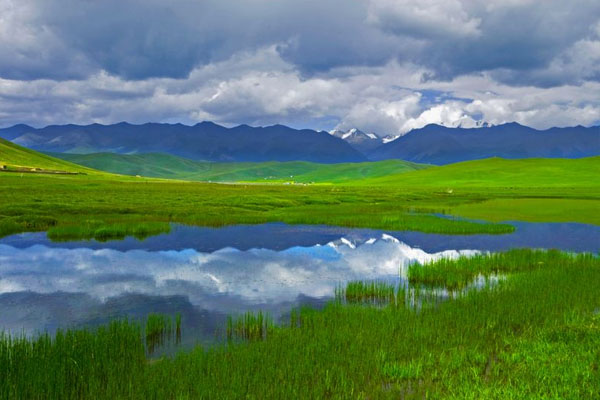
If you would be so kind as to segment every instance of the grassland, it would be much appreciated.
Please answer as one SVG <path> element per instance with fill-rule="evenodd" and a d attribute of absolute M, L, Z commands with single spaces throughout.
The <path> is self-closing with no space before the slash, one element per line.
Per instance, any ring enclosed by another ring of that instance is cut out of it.
<path fill-rule="evenodd" d="M 480 289 L 465 292 L 454 300 L 424 302 L 417 311 L 401 302 L 374 305 L 332 302 L 322 311 L 303 309 L 293 313 L 287 326 L 269 328 L 269 335 L 256 334 L 247 342 L 232 341 L 221 346 L 195 349 L 149 362 L 146 357 L 142 328 L 135 322 L 115 322 L 97 331 L 65 331 L 52 338 L 44 334 L 37 339 L 0 337 L 0 397 L 8 399 L 64 398 L 127 399 L 323 398 L 358 399 L 437 398 L 500 399 L 510 398 L 589 399 L 600 397 L 600 299 L 596 293 L 600 284 L 600 259 L 589 255 L 576 256 L 558 253 L 529 252 L 520 254 L 529 260 L 520 268 L 511 269 L 507 279 Z M 387 288 L 355 285 L 348 291 L 357 297 L 388 292 Z M 511 263 L 516 254 L 494 255 L 496 264 Z M 465 260 L 447 261 L 448 268 L 461 269 Z M 258 317 L 247 316 L 248 326 L 258 327 Z"/>
<path fill-rule="evenodd" d="M 14 169 L 19 167 L 36 168 L 47 170 L 62 171 L 68 172 L 93 173 L 91 169 L 86 167 L 52 157 L 23 147 L 16 145 L 11 142 L 4 139 L 0 138 L 0 171 L 5 168 L 10 168 Z"/>
<path fill-rule="evenodd" d="M 600 157 L 575 160 L 481 160 L 403 173 L 383 178 L 370 178 L 342 184 L 302 185 L 214 184 L 122 176 L 81 167 L 8 144 L 0 153 L 0 157 L 10 163 L 85 172 L 85 175 L 52 176 L 37 174 L 0 173 L 0 236 L 18 232 L 47 230 L 54 239 L 96 238 L 103 239 L 120 238 L 126 235 L 146 235 L 165 231 L 169 222 L 213 226 L 244 223 L 286 222 L 292 224 L 320 224 L 458 234 L 511 232 L 514 228 L 508 224 L 483 223 L 436 217 L 435 213 L 474 217 L 484 220 L 567 221 L 600 224 L 600 186 L 596 179 L 600 172 Z"/>
<path fill-rule="evenodd" d="M 388 175 L 423 169 L 430 166 L 398 160 L 391 160 L 376 162 L 329 164 L 321 164 L 301 161 L 287 162 L 270 162 L 254 163 L 230 162 L 220 163 L 195 161 L 167 154 L 156 153 L 127 155 L 122 154 L 106 153 L 84 154 L 51 153 L 53 156 L 95 169 L 118 174 L 194 181 L 282 183 L 286 182 L 309 183 L 347 183 L 368 178 L 382 177 Z"/>
<path fill-rule="evenodd" d="M 147 358 L 163 342 L 180 336 L 181 320 L 152 314 L 144 325 L 135 321 L 117 321 L 97 329 L 70 330 L 34 338 L 12 337 L 0 333 L 0 399 L 83 398 L 106 399 L 347 398 L 486 398 L 600 398 L 600 258 L 593 255 L 574 255 L 551 251 L 516 250 L 511 252 L 412 266 L 407 274 L 412 288 L 399 288 L 384 282 L 354 282 L 338 290 L 338 298 L 319 312 L 308 308 L 292 311 L 288 325 L 276 326 L 267 314 L 251 313 L 228 320 L 224 345 L 181 352 L 173 357 Z M 305 185 L 214 184 L 121 176 L 89 169 L 0 142 L 0 158 L 5 164 L 86 173 L 79 175 L 57 175 L 0 173 L 0 236 L 22 231 L 45 230 L 55 239 L 141 237 L 167 229 L 170 222 L 215 226 L 276 221 L 446 233 L 506 233 L 513 229 L 510 225 L 439 218 L 434 213 L 461 215 L 492 221 L 519 220 L 600 223 L 600 157 L 577 160 L 481 160 L 384 176 L 373 176 L 335 184 Z M 426 293 L 432 288 L 459 289 L 455 298 L 444 302 L 432 295 L 420 298 L 418 310 L 413 307 L 416 290 Z M 466 290 L 477 276 L 503 275 L 507 278 L 474 290 Z M 319 170 L 323 182 L 333 182 L 331 177 Z"/>

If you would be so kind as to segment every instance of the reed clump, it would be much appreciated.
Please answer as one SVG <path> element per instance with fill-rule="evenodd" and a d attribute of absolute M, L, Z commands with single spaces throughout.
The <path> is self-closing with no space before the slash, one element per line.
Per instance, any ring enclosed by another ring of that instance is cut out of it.
<path fill-rule="evenodd" d="M 174 340 L 177 345 L 181 342 L 181 314 L 177 313 L 174 319 L 167 315 L 155 313 L 151 313 L 147 316 L 145 328 L 145 335 L 146 347 L 149 354 L 153 354 L 156 350 L 165 344 Z"/>
<path fill-rule="evenodd" d="M 153 235 L 170 232 L 171 227 L 168 223 L 160 222 L 149 222 L 125 224 L 126 223 L 118 223 L 108 224 L 97 221 L 92 221 L 81 225 L 70 225 L 53 227 L 47 231 L 47 235 L 51 240 L 56 241 L 87 240 L 93 239 L 103 242 L 111 240 L 121 240 L 129 236 L 135 237 L 136 239 L 141 240 Z"/>
<path fill-rule="evenodd" d="M 435 287 L 443 287 L 451 290 L 463 288 L 472 283 L 477 276 L 488 277 L 492 275 L 508 274 L 545 268 L 549 265 L 561 265 L 565 267 L 588 264 L 592 261 L 593 255 L 588 253 L 580 254 L 571 254 L 554 250 L 514 249 L 503 253 L 481 254 L 473 256 L 462 256 L 455 260 L 444 258 L 421 265 L 417 263 L 410 266 L 408 272 L 409 282 L 414 285 L 423 285 Z"/>
<path fill-rule="evenodd" d="M 263 340 L 272 334 L 275 328 L 275 325 L 270 314 L 259 311 L 256 313 L 249 311 L 242 315 L 237 317 L 229 316 L 227 322 L 226 336 L 229 341 L 235 339 L 248 340 L 252 341 L 257 340 Z"/>
<path fill-rule="evenodd" d="M 404 287 L 384 281 L 352 281 L 347 283 L 345 287 L 340 286 L 335 289 L 335 297 L 336 301 L 349 304 L 363 304 L 384 305 L 388 304 L 395 305 L 404 304 L 405 296 L 405 291 Z"/>

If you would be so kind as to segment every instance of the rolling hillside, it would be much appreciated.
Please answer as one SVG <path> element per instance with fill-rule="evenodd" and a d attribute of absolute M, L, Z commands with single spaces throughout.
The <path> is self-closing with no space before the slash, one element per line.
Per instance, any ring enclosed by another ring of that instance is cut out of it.
<path fill-rule="evenodd" d="M 396 174 L 426 168 L 427 165 L 412 163 L 399 160 L 390 160 L 378 162 L 327 164 L 322 164 L 298 161 L 288 162 L 236 163 L 216 163 L 195 161 L 167 154 L 156 153 L 129 155 L 106 153 L 88 154 L 84 155 L 63 153 L 50 153 L 54 156 L 79 164 L 96 169 L 119 174 L 199 181 L 227 182 L 244 181 L 266 182 L 335 183 L 351 182 L 367 178 L 381 177 L 391 174 Z"/>
<path fill-rule="evenodd" d="M 6 140 L 0 138 L 0 170 L 4 170 L 28 172 L 36 172 L 35 169 L 39 172 L 49 171 L 56 172 L 83 173 L 95 173 L 99 172 L 86 167 L 63 160 L 22 147 Z"/>
<path fill-rule="evenodd" d="M 469 187 L 502 187 L 506 188 L 517 187 L 597 187 L 600 174 L 600 156 L 579 159 L 527 159 L 511 160 L 499 158 L 491 158 L 482 160 L 468 161 L 402 174 L 396 174 L 363 180 L 360 184 L 369 185 L 401 185 L 409 187 L 425 187 L 432 186 L 452 188 Z"/>

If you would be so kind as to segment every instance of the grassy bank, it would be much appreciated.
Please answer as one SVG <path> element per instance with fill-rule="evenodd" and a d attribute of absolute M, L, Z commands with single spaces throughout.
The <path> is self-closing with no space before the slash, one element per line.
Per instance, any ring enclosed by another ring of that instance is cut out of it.
<path fill-rule="evenodd" d="M 417 312 L 398 303 L 383 306 L 332 302 L 322 311 L 304 309 L 292 315 L 289 326 L 271 328 L 266 338 L 260 333 L 257 340 L 183 352 L 174 357 L 147 361 L 141 329 L 136 324 L 117 322 L 97 331 L 67 331 L 52 339 L 45 335 L 36 340 L 15 339 L 4 336 L 0 339 L 0 397 L 5 398 L 125 398 L 156 399 L 179 398 L 391 398 L 561 398 L 568 399 L 597 398 L 600 394 L 600 299 L 596 293 L 600 283 L 600 262 L 599 258 L 528 252 L 523 268 L 514 268 L 506 280 L 477 291 L 470 291 L 451 301 L 426 305 Z M 390 290 L 383 286 L 356 285 L 349 290 L 352 296 L 386 294 Z M 515 254 L 495 255 L 495 263 L 512 262 Z M 447 262 L 447 268 L 464 262 Z M 530 263 L 542 266 L 529 269 Z"/>

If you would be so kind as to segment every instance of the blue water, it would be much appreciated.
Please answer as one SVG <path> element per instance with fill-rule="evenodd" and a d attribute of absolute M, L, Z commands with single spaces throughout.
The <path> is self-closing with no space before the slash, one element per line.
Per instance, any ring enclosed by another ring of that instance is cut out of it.
<path fill-rule="evenodd" d="M 316 225 L 288 225 L 281 223 L 275 223 L 256 225 L 239 225 L 216 228 L 189 226 L 173 224 L 170 233 L 153 236 L 141 241 L 131 237 L 122 240 L 105 242 L 91 241 L 53 242 L 43 232 L 19 234 L 0 239 L 0 243 L 19 248 L 25 248 L 37 244 L 53 248 L 69 248 L 110 249 L 122 251 L 135 250 L 155 251 L 193 249 L 202 252 L 210 252 L 229 247 L 241 250 L 256 248 L 272 249 L 278 251 L 297 246 L 308 247 L 318 244 L 322 245 L 343 237 L 359 242 L 378 237 L 386 233 L 411 246 L 430 252 L 465 248 L 486 251 L 498 251 L 521 247 L 555 249 L 578 252 L 600 252 L 600 226 L 574 223 L 542 223 L 508 222 L 517 228 L 514 233 L 498 235 L 483 234 L 469 235 L 455 235 L 431 234 L 418 232 L 388 231 L 368 229 L 357 229 Z"/>
<path fill-rule="evenodd" d="M 516 232 L 503 235 L 446 235 L 316 226 L 293 226 L 282 224 L 247 225 L 213 228 L 174 225 L 171 232 L 141 241 L 131 238 L 103 243 L 94 241 L 52 242 L 42 233 L 26 233 L 0 239 L 0 330 L 33 333 L 46 330 L 52 332 L 60 327 L 96 325 L 121 316 L 142 318 L 150 312 L 183 313 L 184 345 L 208 340 L 223 327 L 226 315 L 251 310 L 266 310 L 276 317 L 283 316 L 293 307 L 302 304 L 322 305 L 333 295 L 335 287 L 349 280 L 364 279 L 399 279 L 410 263 L 485 251 L 499 251 L 517 247 L 554 248 L 576 252 L 600 250 L 600 226 L 566 223 L 515 223 Z"/>

